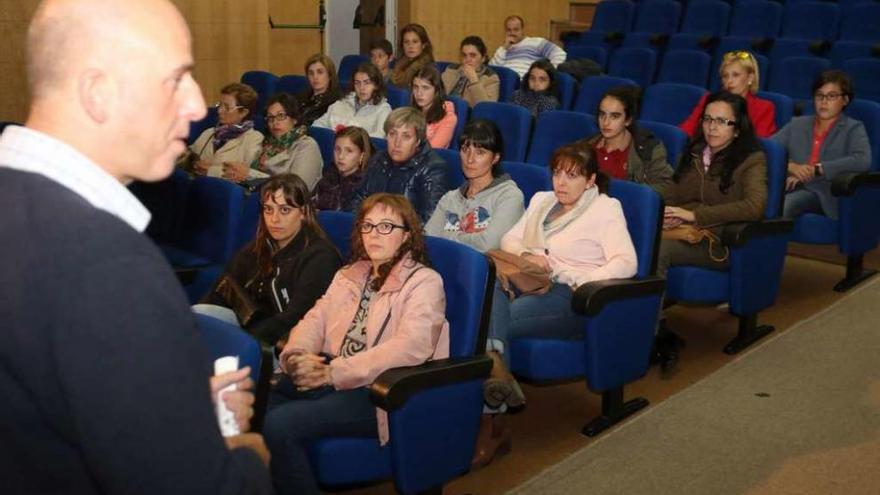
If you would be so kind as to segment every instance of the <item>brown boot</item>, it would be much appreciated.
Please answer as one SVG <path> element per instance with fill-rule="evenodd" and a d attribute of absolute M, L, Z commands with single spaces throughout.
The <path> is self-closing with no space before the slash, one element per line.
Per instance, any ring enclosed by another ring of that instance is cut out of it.
<path fill-rule="evenodd" d="M 507 453 L 511 450 L 511 430 L 504 423 L 503 415 L 492 415 L 484 414 L 481 418 L 480 430 L 478 436 L 472 461 L 472 469 L 478 469 L 490 464 L 495 457 L 503 455 Z"/>
<path fill-rule="evenodd" d="M 493 361 L 493 367 L 491 371 L 490 376 L 484 383 L 484 400 L 489 407 L 494 408 L 498 408 L 502 403 L 506 403 L 508 407 L 515 408 L 522 407 L 525 403 L 525 397 L 523 392 L 516 379 L 508 370 L 500 355 L 497 352 L 491 351 L 486 354 L 491 357 Z"/>

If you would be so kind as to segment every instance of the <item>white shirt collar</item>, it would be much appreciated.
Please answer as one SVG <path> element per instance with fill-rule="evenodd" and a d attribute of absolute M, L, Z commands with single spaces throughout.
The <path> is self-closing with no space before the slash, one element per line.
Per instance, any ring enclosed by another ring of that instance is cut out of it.
<path fill-rule="evenodd" d="M 121 219 L 139 232 L 143 232 L 150 220 L 150 213 L 125 186 L 99 166 L 71 146 L 46 134 L 22 126 L 8 126 L 0 137 L 0 166 L 41 175 L 69 189 L 82 197 L 96 208 L 103 210 Z"/>

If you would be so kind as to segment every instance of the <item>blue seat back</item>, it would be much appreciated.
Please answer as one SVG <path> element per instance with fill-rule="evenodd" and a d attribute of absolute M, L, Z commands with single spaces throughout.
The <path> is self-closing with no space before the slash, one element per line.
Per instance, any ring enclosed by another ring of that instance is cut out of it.
<path fill-rule="evenodd" d="M 727 33 L 730 13 L 731 8 L 729 3 L 718 0 L 703 0 L 705 1 L 692 2 L 688 3 L 681 26 L 679 31 L 683 33 L 691 33 L 712 36 L 721 36 Z"/>
<path fill-rule="evenodd" d="M 317 215 L 318 222 L 329 238 L 339 251 L 343 261 L 345 264 L 350 259 L 351 253 L 351 238 L 354 228 L 355 215 L 351 212 L 327 210 L 320 210 Z"/>
<path fill-rule="evenodd" d="M 616 32 L 623 33 L 629 32 L 632 26 L 636 8 L 635 4 L 628 0 L 605 0 L 597 4 L 590 30 L 591 32 L 606 33 Z"/>
<path fill-rule="evenodd" d="M 294 95 L 307 91 L 309 89 L 309 85 L 307 77 L 303 75 L 285 75 L 280 77 L 276 86 L 276 92 L 283 92 Z"/>
<path fill-rule="evenodd" d="M 374 152 L 385 151 L 387 150 L 387 139 L 383 138 L 375 137 L 370 138 L 373 148 Z"/>
<path fill-rule="evenodd" d="M 499 77 L 500 84 L 499 91 L 499 102 L 507 102 L 514 91 L 519 88 L 520 80 L 519 75 L 514 71 L 506 67 L 491 65 L 490 67 Z"/>
<path fill-rule="evenodd" d="M 709 37 L 702 35 L 690 33 L 676 33 L 671 36 L 665 46 L 665 53 L 675 50 L 696 50 L 705 52 L 710 55 L 715 46 L 713 41 L 715 37 Z"/>
<path fill-rule="evenodd" d="M 255 239 L 261 213 L 261 194 L 259 189 L 250 193 L 245 199 L 242 215 L 236 236 L 236 251 L 251 241 Z"/>
<path fill-rule="evenodd" d="M 789 2 L 785 6 L 781 36 L 787 38 L 796 38 L 812 40 L 833 40 L 837 39 L 840 20 L 840 9 L 835 3 L 812 1 L 804 2 Z"/>
<path fill-rule="evenodd" d="M 502 169 L 508 173 L 523 193 L 525 206 L 528 207 L 531 199 L 536 192 L 552 190 L 552 181 L 549 168 L 542 166 L 538 166 L 533 163 L 505 161 L 502 164 Z"/>
<path fill-rule="evenodd" d="M 215 263 L 224 264 L 233 256 L 236 246 L 236 237 L 244 205 L 244 189 L 240 186 L 224 179 L 212 177 L 196 177 L 189 186 L 179 246 L 183 249 Z"/>
<path fill-rule="evenodd" d="M 438 71 L 438 72 L 442 74 L 446 69 L 447 67 L 456 62 L 444 61 L 435 61 L 434 64 Z"/>
<path fill-rule="evenodd" d="M 190 122 L 190 130 L 188 140 L 188 144 L 193 144 L 196 140 L 204 131 L 217 125 L 218 119 L 218 114 L 217 109 L 212 106 L 209 106 L 205 117 L 198 121 Z"/>
<path fill-rule="evenodd" d="M 711 57 L 703 51 L 691 50 L 669 50 L 664 56 L 657 79 L 658 83 L 668 82 L 673 83 L 682 83 L 702 87 L 706 86 L 708 80 L 711 63 Z"/>
<path fill-rule="evenodd" d="M 533 164 L 546 167 L 553 152 L 559 147 L 596 134 L 598 130 L 594 117 L 586 113 L 556 110 L 543 112 L 538 115 L 532 136 L 530 149 L 526 161 Z"/>
<path fill-rule="evenodd" d="M 857 94 L 859 98 L 873 101 L 880 102 L 880 58 L 855 58 L 844 63 L 844 70 L 850 77 Z M 876 20 L 880 24 L 880 17 Z"/>
<path fill-rule="evenodd" d="M 454 96 L 448 96 L 447 99 L 453 103 L 457 119 L 451 142 L 450 140 L 449 148 L 456 150 L 459 148 L 459 139 L 467 121 L 469 120 L 470 108 L 467 102 L 462 98 Z"/>
<path fill-rule="evenodd" d="M 335 131 L 327 128 L 312 126 L 310 126 L 308 130 L 308 135 L 312 137 L 318 144 L 325 166 L 328 166 L 334 162 Z"/>
<path fill-rule="evenodd" d="M 191 180 L 188 174 L 180 169 L 175 169 L 169 177 L 161 181 L 149 183 L 143 182 L 134 182 L 129 185 L 129 189 L 135 196 L 150 212 L 151 218 L 146 230 L 147 235 L 157 243 L 170 244 L 176 243 L 181 235 L 187 200 L 188 190 Z"/>
<path fill-rule="evenodd" d="M 666 150 L 668 162 L 673 169 L 677 167 L 682 155 L 686 149 L 688 141 L 688 135 L 681 129 L 677 126 L 665 123 L 646 120 L 638 120 L 638 126 L 652 132 L 657 138 L 661 140 Z"/>
<path fill-rule="evenodd" d="M 253 71 L 248 71 L 242 74 L 240 82 L 251 86 L 258 94 L 256 109 L 256 114 L 262 114 L 267 102 L 268 98 L 276 92 L 276 88 L 279 78 L 275 74 L 266 71 L 257 70 Z"/>
<path fill-rule="evenodd" d="M 856 98 L 846 107 L 845 112 L 849 117 L 859 120 L 864 124 L 870 143 L 872 159 L 872 165 L 871 170 L 876 171 L 880 171 L 880 103 Z"/>
<path fill-rule="evenodd" d="M 848 7 L 844 13 L 843 19 L 840 32 L 840 40 L 847 40 L 862 41 L 876 43 L 880 43 L 880 3 L 874 2 L 863 2 Z"/>
<path fill-rule="evenodd" d="M 775 92 L 784 94 L 796 100 L 812 100 L 812 85 L 819 73 L 830 67 L 830 62 L 826 59 L 815 57 L 788 57 L 774 65 L 771 75 L 769 90 Z M 798 77 L 791 77 L 794 73 Z"/>
<path fill-rule="evenodd" d="M 599 46 L 580 44 L 574 44 L 570 45 L 566 45 L 567 60 L 580 59 L 588 59 L 597 63 L 601 68 L 604 71 L 607 65 L 607 61 L 608 55 L 607 50 Z M 605 0 L 606 2 L 611 0 Z"/>
<path fill-rule="evenodd" d="M 771 65 L 775 67 L 779 62 L 786 58 L 795 57 L 820 56 L 822 54 L 817 51 L 817 48 L 812 40 L 793 38 L 780 38 L 775 40 L 769 54 L 769 58 Z"/>
<path fill-rule="evenodd" d="M 489 318 L 483 316 L 483 305 L 490 304 L 486 289 L 494 284 L 494 269 L 490 272 L 488 259 L 483 254 L 464 244 L 437 237 L 425 236 L 426 244 L 431 267 L 442 276 L 446 299 L 446 318 L 450 325 L 450 357 L 462 357 L 471 356 L 484 349 Z"/>
<path fill-rule="evenodd" d="M 525 161 L 531 128 L 532 118 L 528 110 L 523 107 L 514 104 L 495 102 L 480 102 L 472 110 L 472 119 L 484 118 L 495 122 L 502 134 L 504 143 L 504 158 L 513 161 Z"/>
<path fill-rule="evenodd" d="M 447 163 L 447 172 L 448 182 L 450 189 L 456 189 L 462 185 L 465 181 L 461 165 L 461 159 L 459 150 L 445 149 L 435 149 L 434 151 Z"/>
<path fill-rule="evenodd" d="M 843 69 L 845 63 L 849 60 L 857 58 L 863 58 L 880 57 L 880 52 L 875 54 L 876 43 L 857 41 L 845 41 L 841 40 L 834 43 L 831 48 L 829 55 L 831 62 L 831 67 L 839 69 Z"/>
<path fill-rule="evenodd" d="M 657 65 L 657 55 L 655 51 L 649 48 L 637 47 L 625 47 L 619 49 L 612 53 L 608 65 L 608 74 L 611 76 L 631 79 L 641 86 L 646 87 L 652 83 Z"/>
<path fill-rule="evenodd" d="M 784 184 L 787 173 L 787 164 L 786 151 L 779 143 L 767 138 L 760 139 L 766 157 L 768 180 L 768 194 L 767 203 L 765 209 L 765 218 L 770 219 L 780 217 L 782 210 L 782 204 L 784 193 Z"/>
<path fill-rule="evenodd" d="M 641 119 L 650 120 L 675 125 L 679 125 L 688 117 L 707 91 L 703 88 L 686 84 L 670 83 L 658 83 L 647 88 L 643 97 L 641 113 Z"/>
<path fill-rule="evenodd" d="M 659 195 L 648 186 L 629 181 L 612 179 L 609 185 L 609 196 L 619 199 L 626 219 L 627 227 L 634 246 L 638 260 L 638 266 L 636 278 L 644 278 L 653 274 L 656 268 L 656 256 L 663 216 L 662 210 L 663 203 Z"/>
<path fill-rule="evenodd" d="M 774 106 L 774 113 L 777 130 L 782 128 L 790 121 L 793 116 L 794 108 L 794 103 L 792 99 L 784 94 L 766 91 L 762 91 L 755 94 L 757 97 L 765 99 L 772 102 Z"/>
<path fill-rule="evenodd" d="M 735 3 L 734 10 L 730 22 L 728 34 L 734 36 L 741 36 L 755 38 L 776 38 L 779 34 L 781 29 L 783 13 L 783 6 L 780 2 L 765 0 L 742 0 Z"/>
<path fill-rule="evenodd" d="M 259 382 L 262 358 L 260 343 L 253 337 L 235 325 L 230 324 L 212 317 L 196 313 L 195 318 L 201 339 L 207 350 L 207 354 L 210 360 L 210 367 L 213 371 L 213 364 L 216 359 L 227 356 L 237 356 L 239 360 L 239 369 L 250 366 L 251 370 L 250 375 L 255 384 Z"/>
<path fill-rule="evenodd" d="M 618 77 L 606 76 L 592 76 L 584 79 L 581 83 L 580 90 L 575 101 L 574 107 L 574 111 L 590 114 L 594 114 L 601 99 L 607 90 L 619 86 L 639 86 L 636 82 L 630 79 Z"/>
<path fill-rule="evenodd" d="M 354 72 L 359 64 L 371 61 L 368 55 L 357 54 L 344 55 L 339 64 L 338 73 L 338 78 L 341 84 L 347 87 L 350 85 Z"/>
<path fill-rule="evenodd" d="M 652 0 L 638 3 L 635 22 L 632 32 L 662 34 L 671 34 L 677 31 L 681 15 L 681 3 L 670 0 Z"/>
<path fill-rule="evenodd" d="M 392 108 L 394 109 L 410 105 L 410 100 L 411 98 L 409 89 L 399 87 L 393 85 L 389 85 L 386 87 L 387 95 L 387 101 Z"/>
<path fill-rule="evenodd" d="M 574 77 L 567 73 L 561 71 L 557 71 L 558 85 L 560 96 L 561 110 L 570 110 L 573 104 L 577 89 L 577 82 Z"/>

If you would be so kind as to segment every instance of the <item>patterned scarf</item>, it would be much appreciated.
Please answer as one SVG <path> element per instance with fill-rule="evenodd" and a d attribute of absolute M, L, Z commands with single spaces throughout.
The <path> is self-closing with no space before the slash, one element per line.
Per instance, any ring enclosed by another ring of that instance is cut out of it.
<path fill-rule="evenodd" d="M 449 93 L 450 96 L 462 97 L 463 93 L 470 81 L 462 73 L 459 78 L 455 85 Z M 486 70 L 486 65 L 482 65 L 475 71 L 479 79 L 485 74 Z M 461 68 L 460 64 L 458 67 Z"/>
<path fill-rule="evenodd" d="M 266 171 L 265 166 L 266 161 L 278 154 L 289 150 L 298 138 L 307 134 L 307 127 L 303 125 L 295 127 L 285 134 L 277 138 L 269 133 L 262 143 L 262 152 L 254 161 L 251 165 L 251 167 L 262 171 Z"/>
<path fill-rule="evenodd" d="M 528 219 L 524 230 L 523 243 L 527 248 L 535 250 L 543 250 L 546 246 L 546 240 L 561 231 L 573 221 L 582 215 L 599 195 L 598 187 L 594 185 L 583 192 L 572 210 L 557 217 L 551 221 L 547 221 L 551 213 L 562 207 L 558 201 L 549 201 L 540 207 L 537 214 Z"/>
<path fill-rule="evenodd" d="M 218 124 L 215 128 L 215 132 L 213 138 L 213 146 L 215 152 L 222 148 L 228 141 L 236 138 L 248 131 L 254 128 L 254 122 L 251 120 L 246 120 L 238 124 Z"/>

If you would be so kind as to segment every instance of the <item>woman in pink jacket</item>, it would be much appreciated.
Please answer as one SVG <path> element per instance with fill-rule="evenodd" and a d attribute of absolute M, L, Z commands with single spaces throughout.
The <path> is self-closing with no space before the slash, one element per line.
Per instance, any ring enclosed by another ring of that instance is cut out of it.
<path fill-rule="evenodd" d="M 382 445 L 388 441 L 387 417 L 372 405 L 367 387 L 383 372 L 391 368 L 419 365 L 429 360 L 449 357 L 448 324 L 445 318 L 445 295 L 440 275 L 428 267 L 421 222 L 413 208 L 403 196 L 381 193 L 368 197 L 361 205 L 352 237 L 352 263 L 339 270 L 324 295 L 293 329 L 279 359 L 286 377 L 282 377 L 271 397 L 263 432 L 272 455 L 271 470 L 278 494 L 319 493 L 306 451 L 308 441 L 331 436 L 375 437 Z"/>
<path fill-rule="evenodd" d="M 432 148 L 437 149 L 444 149 L 449 147 L 454 133 L 458 118 L 455 112 L 454 104 L 446 99 L 445 91 L 440 74 L 434 65 L 428 65 L 419 70 L 414 77 L 411 84 L 411 105 L 422 112 L 427 122 L 426 137 Z"/>

